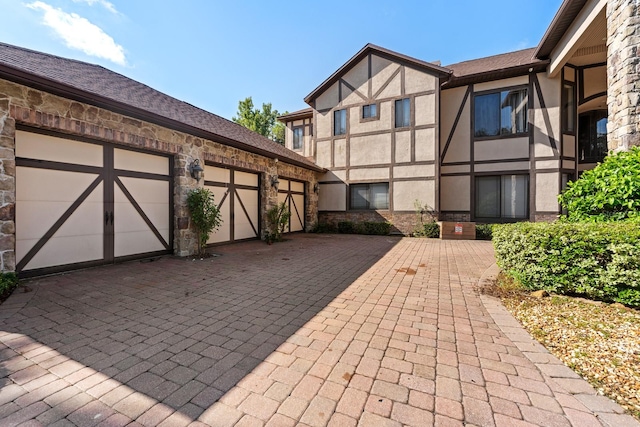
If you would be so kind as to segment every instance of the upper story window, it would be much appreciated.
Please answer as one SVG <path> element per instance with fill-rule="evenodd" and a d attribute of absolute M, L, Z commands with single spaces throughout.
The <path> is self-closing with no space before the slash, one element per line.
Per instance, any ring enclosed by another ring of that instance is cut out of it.
<path fill-rule="evenodd" d="M 304 132 L 303 128 L 299 127 L 293 129 L 293 149 L 296 150 L 302 149 Z"/>
<path fill-rule="evenodd" d="M 411 114 L 410 107 L 410 101 L 409 97 L 404 99 L 398 100 L 395 101 L 395 128 L 406 127 L 410 126 L 410 118 Z"/>
<path fill-rule="evenodd" d="M 367 210 L 384 210 L 389 208 L 389 183 L 371 183 L 369 184 L 350 184 L 350 209 Z"/>
<path fill-rule="evenodd" d="M 342 110 L 338 110 L 334 111 L 334 130 L 333 135 L 342 135 L 346 134 L 347 121 L 346 118 L 346 110 L 344 109 Z"/>
<path fill-rule="evenodd" d="M 564 83 L 563 86 L 562 98 L 563 98 L 562 118 L 563 132 L 570 133 L 574 133 L 576 129 L 576 113 L 575 90 L 575 85 L 572 83 Z"/>
<path fill-rule="evenodd" d="M 523 134 L 527 132 L 527 112 L 528 96 L 526 88 L 508 90 L 500 91 L 474 96 L 474 133 L 475 137 L 484 137 Z"/>
<path fill-rule="evenodd" d="M 372 104 L 368 105 L 364 105 L 362 108 L 362 117 L 363 119 L 370 118 L 376 118 L 377 116 L 377 105 L 375 104 Z"/>

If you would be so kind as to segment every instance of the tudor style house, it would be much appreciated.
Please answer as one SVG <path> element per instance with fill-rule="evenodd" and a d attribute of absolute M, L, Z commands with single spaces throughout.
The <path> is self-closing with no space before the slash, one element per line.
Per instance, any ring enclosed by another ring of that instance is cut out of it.
<path fill-rule="evenodd" d="M 555 219 L 562 212 L 556 197 L 568 182 L 603 159 L 607 152 L 639 143 L 638 94 L 639 90 L 637 50 L 639 25 L 638 2 L 619 0 L 565 0 L 538 47 L 444 66 L 412 58 L 371 44 L 367 45 L 303 99 L 311 107 L 279 118 L 287 126 L 286 147 L 301 154 L 327 170 L 319 179 L 319 222 L 335 222 L 343 220 L 390 220 L 400 232 L 409 233 L 415 228 L 417 205 L 430 211 L 436 219 L 487 223 L 522 220 L 542 221 Z"/>

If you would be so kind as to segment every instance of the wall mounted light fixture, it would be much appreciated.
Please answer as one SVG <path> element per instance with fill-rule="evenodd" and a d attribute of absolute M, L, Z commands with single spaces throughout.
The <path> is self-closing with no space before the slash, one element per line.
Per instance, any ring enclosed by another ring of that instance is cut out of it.
<path fill-rule="evenodd" d="M 319 183 L 315 183 L 313 189 L 314 193 L 318 194 L 319 192 Z"/>
<path fill-rule="evenodd" d="M 279 183 L 278 176 L 274 176 L 276 175 L 272 176 L 271 177 L 270 182 L 271 180 L 271 186 L 277 190 L 279 185 Z"/>
<path fill-rule="evenodd" d="M 192 163 L 190 167 L 190 170 L 191 176 L 199 182 L 203 177 L 204 175 L 204 170 L 200 164 L 199 159 L 195 159 Z"/>

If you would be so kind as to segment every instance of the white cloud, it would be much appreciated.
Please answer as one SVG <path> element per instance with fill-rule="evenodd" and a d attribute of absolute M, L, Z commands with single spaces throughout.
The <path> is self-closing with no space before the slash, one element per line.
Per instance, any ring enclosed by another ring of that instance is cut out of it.
<path fill-rule="evenodd" d="M 43 23 L 53 29 L 65 42 L 67 47 L 81 51 L 88 55 L 108 60 L 121 65 L 126 65 L 126 60 L 123 47 L 115 42 L 113 38 L 107 34 L 99 27 L 82 17 L 74 13 L 67 13 L 60 9 L 51 6 L 40 1 L 35 2 L 25 5 L 31 9 L 44 12 Z"/>
<path fill-rule="evenodd" d="M 111 12 L 118 15 L 118 11 L 114 8 L 116 7 L 110 2 L 106 0 L 72 0 L 76 3 L 86 3 L 91 6 L 92 6 L 97 3 L 101 5 L 105 8 Z"/>

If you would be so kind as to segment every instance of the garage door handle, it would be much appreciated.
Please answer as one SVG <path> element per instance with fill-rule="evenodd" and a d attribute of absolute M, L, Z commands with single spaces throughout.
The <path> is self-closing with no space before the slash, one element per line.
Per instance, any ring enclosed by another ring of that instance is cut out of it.
<path fill-rule="evenodd" d="M 110 221 L 111 225 L 113 225 L 114 219 L 114 215 L 112 210 L 109 215 L 110 219 Z"/>

